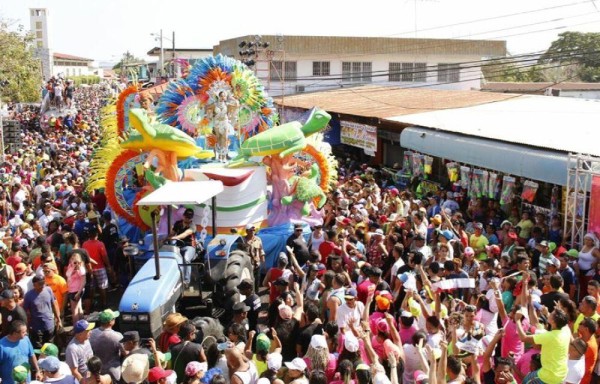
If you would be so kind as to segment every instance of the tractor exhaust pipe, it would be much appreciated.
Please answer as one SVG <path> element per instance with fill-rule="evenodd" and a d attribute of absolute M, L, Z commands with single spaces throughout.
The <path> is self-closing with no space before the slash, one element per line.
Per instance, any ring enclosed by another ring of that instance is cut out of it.
<path fill-rule="evenodd" d="M 154 279 L 154 280 L 158 280 L 160 278 L 160 274 L 159 251 L 159 245 L 157 233 L 156 220 L 157 213 L 155 209 L 154 211 L 151 212 L 152 225 L 153 243 L 154 253 L 155 265 L 155 269 L 156 273 Z"/>

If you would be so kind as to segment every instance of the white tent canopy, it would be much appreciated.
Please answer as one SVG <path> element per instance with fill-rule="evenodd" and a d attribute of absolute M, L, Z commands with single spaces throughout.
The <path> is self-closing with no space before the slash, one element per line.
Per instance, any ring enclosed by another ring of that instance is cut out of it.
<path fill-rule="evenodd" d="M 201 204 L 222 192 L 224 188 L 222 181 L 197 181 L 175 182 L 168 182 L 158 189 L 138 201 L 136 205 L 147 206 L 172 205 Z"/>

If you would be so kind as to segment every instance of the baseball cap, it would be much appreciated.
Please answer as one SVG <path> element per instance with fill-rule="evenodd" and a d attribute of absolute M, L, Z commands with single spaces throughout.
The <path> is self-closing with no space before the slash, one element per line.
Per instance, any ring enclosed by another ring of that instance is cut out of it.
<path fill-rule="evenodd" d="M 353 299 L 357 297 L 357 290 L 353 288 L 348 288 L 350 289 L 346 289 L 345 293 L 345 297 L 347 297 Z"/>
<path fill-rule="evenodd" d="M 73 329 L 74 334 L 77 334 L 82 332 L 91 330 L 95 327 L 95 323 L 90 323 L 85 320 L 79 320 L 75 325 Z"/>
<path fill-rule="evenodd" d="M 541 247 L 542 246 L 545 247 L 549 247 L 549 245 L 547 241 L 545 240 L 544 240 L 539 243 Z"/>
<path fill-rule="evenodd" d="M 404 310 L 401 313 L 400 317 L 403 317 L 410 318 L 414 317 L 412 313 L 408 311 Z"/>
<path fill-rule="evenodd" d="M 474 255 L 474 249 L 471 247 L 466 247 L 464 251 L 465 255 Z"/>
<path fill-rule="evenodd" d="M 503 227 L 504 225 L 508 225 L 512 227 L 512 223 L 508 220 L 504 220 L 501 224 L 500 227 Z"/>
<path fill-rule="evenodd" d="M 256 339 L 256 349 L 259 351 L 267 351 L 267 353 L 270 349 L 271 343 L 271 341 L 268 336 L 264 333 L 259 333 Z"/>
<path fill-rule="evenodd" d="M 39 367 L 43 370 L 49 372 L 57 372 L 60 368 L 60 363 L 59 359 L 55 356 L 48 356 L 40 361 L 39 363 Z"/>
<path fill-rule="evenodd" d="M 140 339 L 139 333 L 136 331 L 127 331 L 123 333 L 123 337 L 120 342 L 123 343 L 130 341 L 139 341 Z"/>
<path fill-rule="evenodd" d="M 281 354 L 277 352 L 272 353 L 268 354 L 267 359 L 267 365 L 268 369 L 274 371 L 278 371 L 281 369 L 282 365 L 283 358 Z"/>
<path fill-rule="evenodd" d="M 207 363 L 205 362 L 191 361 L 186 365 L 185 370 L 185 375 L 188 376 L 194 376 L 200 372 L 206 372 L 208 369 Z"/>
<path fill-rule="evenodd" d="M 549 262 L 548 266 L 552 265 L 553 266 L 559 268 L 560 266 L 560 261 L 558 259 L 554 258 L 552 258 Z"/>
<path fill-rule="evenodd" d="M 279 315 L 282 319 L 287 320 L 291 319 L 293 316 L 293 312 L 292 308 L 285 304 L 282 304 L 278 306 Z"/>
<path fill-rule="evenodd" d="M 245 227 L 246 230 L 251 230 L 256 229 L 255 225 L 251 223 L 248 223 Z"/>
<path fill-rule="evenodd" d="M 12 373 L 12 377 L 15 383 L 27 382 L 29 371 L 26 367 L 22 365 L 18 365 L 13 368 Z"/>
<path fill-rule="evenodd" d="M 320 349 L 318 348 L 326 349 L 328 348 L 326 339 L 324 335 L 323 335 L 316 334 L 311 337 L 310 346 L 314 349 Z"/>
<path fill-rule="evenodd" d="M 384 234 L 383 230 L 381 228 L 377 228 L 374 233 L 377 235 L 379 235 L 383 236 Z"/>
<path fill-rule="evenodd" d="M 566 253 L 569 257 L 576 258 L 580 257 L 579 256 L 579 251 L 576 249 L 569 249 Z"/>
<path fill-rule="evenodd" d="M 286 367 L 291 370 L 305 371 L 307 367 L 306 363 L 302 358 L 296 357 L 298 358 L 294 358 L 291 362 L 285 362 Z"/>
<path fill-rule="evenodd" d="M 282 277 L 279 277 L 273 284 L 273 285 L 278 286 L 286 286 L 288 285 L 288 281 L 286 281 L 286 279 Z"/>
<path fill-rule="evenodd" d="M 424 372 L 420 370 L 416 370 L 413 375 L 414 377 L 414 381 L 417 382 L 421 382 L 429 379 L 428 375 Z"/>
<path fill-rule="evenodd" d="M 100 313 L 98 317 L 98 322 L 102 324 L 104 324 L 108 323 L 116 318 L 120 315 L 119 311 L 113 311 L 110 309 L 106 309 Z"/>
<path fill-rule="evenodd" d="M 58 347 L 54 344 L 50 343 L 44 343 L 40 349 L 36 349 L 33 351 L 37 354 L 42 354 L 47 356 L 51 356 L 58 357 L 59 353 Z"/>
<path fill-rule="evenodd" d="M 483 229 L 483 224 L 479 222 L 477 222 L 472 226 L 476 229 Z"/>
<path fill-rule="evenodd" d="M 10 299 L 14 298 L 14 292 L 10 289 L 5 289 L 0 295 L 1 298 L 4 299 Z"/>
<path fill-rule="evenodd" d="M 511 231 L 510 230 L 507 234 L 508 237 L 512 239 L 517 239 L 518 236 L 517 236 L 516 232 Z"/>
<path fill-rule="evenodd" d="M 161 379 L 169 376 L 174 372 L 171 370 L 166 370 L 159 366 L 156 366 L 149 370 L 148 375 L 148 382 L 156 382 Z"/>

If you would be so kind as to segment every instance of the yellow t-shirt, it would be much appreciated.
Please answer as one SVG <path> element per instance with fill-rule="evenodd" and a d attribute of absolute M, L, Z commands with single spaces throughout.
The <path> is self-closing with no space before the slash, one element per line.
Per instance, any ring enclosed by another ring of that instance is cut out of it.
<path fill-rule="evenodd" d="M 488 239 L 483 235 L 477 236 L 473 233 L 470 237 L 469 242 L 469 246 L 474 249 L 477 249 L 482 248 L 483 250 L 475 255 L 478 260 L 483 260 L 487 259 L 487 254 L 485 250 L 485 245 L 486 247 L 489 243 Z"/>
<path fill-rule="evenodd" d="M 535 344 L 541 345 L 541 361 L 542 367 L 538 373 L 539 379 L 548 384 L 562 384 L 568 373 L 568 351 L 571 335 L 568 327 L 566 326 L 559 330 L 555 330 L 539 334 L 533 336 Z"/>

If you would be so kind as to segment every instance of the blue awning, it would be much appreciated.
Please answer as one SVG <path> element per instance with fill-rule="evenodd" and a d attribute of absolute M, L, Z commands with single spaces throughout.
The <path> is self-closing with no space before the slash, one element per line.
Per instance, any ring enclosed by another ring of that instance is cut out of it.
<path fill-rule="evenodd" d="M 537 149 L 522 145 L 506 143 L 477 137 L 439 131 L 432 129 L 409 127 L 403 130 L 401 134 L 401 146 L 425 154 L 492 170 L 507 174 L 545 182 L 563 186 L 567 186 L 568 164 L 568 154 L 557 151 Z"/>

